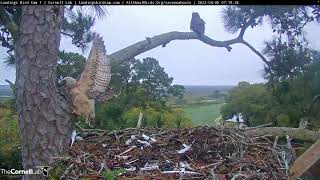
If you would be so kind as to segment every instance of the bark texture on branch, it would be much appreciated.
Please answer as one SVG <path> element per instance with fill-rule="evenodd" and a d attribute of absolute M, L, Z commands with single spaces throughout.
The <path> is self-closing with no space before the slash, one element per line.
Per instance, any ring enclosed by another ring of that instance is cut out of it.
<path fill-rule="evenodd" d="M 202 37 L 204 38 L 199 38 L 196 33 L 192 32 L 183 32 L 173 31 L 171 32 L 165 33 L 155 36 L 151 38 L 147 37 L 146 40 L 141 41 L 129 46 L 114 53 L 109 56 L 110 57 L 112 62 L 115 63 L 121 63 L 135 57 L 136 56 L 140 54 L 162 45 L 163 47 L 171 41 L 176 40 L 186 40 L 197 39 L 203 42 L 204 43 L 214 47 L 225 47 L 228 51 L 232 51 L 230 45 L 238 43 L 240 43 L 240 39 L 238 38 L 233 39 L 225 41 L 220 41 L 214 40 L 207 36 Z"/>
<path fill-rule="evenodd" d="M 319 138 L 320 140 L 320 133 L 313 131 L 305 129 L 294 128 L 286 127 L 262 127 L 264 128 L 260 128 L 248 130 L 243 133 L 245 133 L 250 136 L 262 136 L 267 134 L 276 137 L 274 136 L 284 137 L 288 134 L 291 138 L 300 140 L 305 141 L 309 141 L 313 142 L 318 140 Z"/>
<path fill-rule="evenodd" d="M 187 40 L 196 39 L 201 41 L 204 43 L 214 47 L 222 47 L 226 48 L 229 52 L 232 50 L 231 45 L 240 43 L 245 45 L 264 61 L 264 62 L 269 68 L 270 64 L 260 52 L 243 39 L 245 28 L 240 31 L 239 36 L 233 39 L 224 41 L 218 41 L 206 36 L 201 37 L 203 38 L 199 38 L 196 33 L 192 32 L 182 32 L 174 31 L 158 35 L 151 38 L 147 36 L 146 40 L 141 41 L 127 47 L 111 54 L 109 56 L 113 64 L 121 63 L 131 59 L 138 55 L 157 47 L 161 45 L 164 47 L 171 41 L 176 40 Z"/>

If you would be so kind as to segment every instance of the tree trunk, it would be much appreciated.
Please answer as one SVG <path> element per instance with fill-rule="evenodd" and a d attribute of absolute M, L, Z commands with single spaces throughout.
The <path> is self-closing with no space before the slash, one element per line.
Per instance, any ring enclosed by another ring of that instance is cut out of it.
<path fill-rule="evenodd" d="M 62 156 L 67 150 L 71 133 L 70 109 L 66 101 L 58 94 L 55 82 L 56 76 L 56 70 L 60 40 L 60 35 L 64 6 L 23 6 L 21 23 L 19 35 L 17 39 L 15 52 L 17 61 L 16 66 L 16 90 L 17 96 L 16 103 L 19 116 L 19 127 L 20 139 L 22 150 L 22 163 L 24 169 L 38 169 L 37 166 L 46 166 L 51 165 L 55 156 Z M 42 175 L 26 175 L 23 179 L 43 179 Z"/>

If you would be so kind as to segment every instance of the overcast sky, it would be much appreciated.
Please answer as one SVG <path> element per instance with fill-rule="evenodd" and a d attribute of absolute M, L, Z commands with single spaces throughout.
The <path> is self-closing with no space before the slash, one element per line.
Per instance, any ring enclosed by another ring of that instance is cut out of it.
<path fill-rule="evenodd" d="M 241 81 L 249 81 L 250 83 L 263 82 L 263 62 L 252 52 L 245 45 L 232 45 L 233 51 L 229 52 L 224 48 L 212 47 L 196 40 L 171 41 L 165 48 L 159 47 L 135 57 L 141 59 L 145 57 L 153 57 L 157 59 L 168 74 L 174 78 L 174 83 L 185 85 L 234 85 Z M 189 25 L 192 12 L 199 12 L 200 16 L 206 21 L 206 29 L 205 34 L 216 40 L 229 40 L 238 34 L 230 34 L 224 31 L 221 15 L 222 6 L 112 6 L 108 7 L 109 15 L 105 18 L 101 20 L 97 20 L 93 30 L 101 34 L 104 39 L 108 54 L 112 53 L 144 39 L 153 36 L 172 31 L 189 31 Z M 246 40 L 259 50 L 262 49 L 264 41 L 272 38 L 272 32 L 268 24 L 254 29 L 247 29 L 245 36 Z M 4 65 L 3 58 L 5 55 L 5 50 L 1 48 L 0 63 L 0 84 L 6 84 L 3 79 L 15 80 L 15 74 L 14 69 Z M 311 45 L 320 51 L 320 38 L 318 34 L 320 31 L 320 25 L 312 25 L 306 28 L 307 39 L 311 41 Z M 81 51 L 73 46 L 70 39 L 62 38 L 60 49 L 81 53 Z M 88 56 L 88 51 L 82 55 Z"/>

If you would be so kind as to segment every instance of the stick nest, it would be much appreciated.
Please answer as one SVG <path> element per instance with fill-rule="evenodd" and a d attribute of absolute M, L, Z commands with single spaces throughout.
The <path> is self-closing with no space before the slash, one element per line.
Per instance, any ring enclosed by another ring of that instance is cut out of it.
<path fill-rule="evenodd" d="M 83 178 L 98 179 L 108 179 L 108 177 L 114 177 L 118 179 L 195 179 L 249 179 L 288 179 L 288 166 L 294 159 L 294 151 L 286 143 L 282 145 L 270 140 L 270 136 L 250 137 L 246 136 L 242 130 L 230 128 L 202 127 L 187 129 L 172 129 L 168 130 L 156 129 L 143 129 L 131 128 L 118 131 L 109 132 L 89 130 L 91 131 L 82 130 L 77 136 L 76 140 L 70 148 L 68 157 L 57 157 L 57 163 L 63 163 L 67 167 L 64 171 L 60 179 L 79 179 Z"/>

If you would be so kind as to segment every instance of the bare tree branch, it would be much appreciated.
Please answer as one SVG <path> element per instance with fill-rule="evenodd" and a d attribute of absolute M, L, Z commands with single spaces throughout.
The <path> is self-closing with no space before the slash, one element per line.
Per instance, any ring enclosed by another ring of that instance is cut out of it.
<path fill-rule="evenodd" d="M 10 87 L 14 87 L 15 86 L 14 83 L 7 79 L 4 80 L 8 83 Z"/>
<path fill-rule="evenodd" d="M 260 57 L 263 62 L 264 60 L 264 62 L 269 68 L 271 66 L 269 61 L 257 50 L 247 42 L 244 40 L 242 40 L 241 43 L 245 45 L 251 49 L 254 53 Z"/>
<path fill-rule="evenodd" d="M 305 141 L 313 142 L 318 140 L 319 138 L 320 140 L 320 133 L 318 132 L 313 131 L 305 129 L 296 128 L 284 127 L 265 127 L 261 128 L 248 130 L 247 129 L 244 133 L 250 136 L 262 136 L 268 134 L 272 135 L 273 136 L 284 137 L 288 134 L 291 138 L 300 140 Z"/>
<path fill-rule="evenodd" d="M 225 41 L 220 41 L 214 40 L 207 36 L 202 37 L 204 38 L 200 38 L 193 32 L 182 32 L 172 31 L 174 32 L 170 32 L 158 35 L 151 38 L 147 37 L 146 40 L 136 43 L 118 51 L 110 55 L 111 61 L 114 63 L 121 63 L 134 57 L 145 52 L 157 47 L 161 45 L 164 47 L 171 41 L 176 40 L 186 40 L 197 39 L 203 42 L 204 43 L 214 47 L 225 47 L 228 51 L 232 51 L 230 45 L 235 44 L 240 42 L 237 38 Z"/>
<path fill-rule="evenodd" d="M 13 93 L 15 97 L 16 92 L 16 88 L 15 83 L 14 83 L 7 79 L 4 80 L 9 84 L 9 85 L 13 92 Z"/>
<path fill-rule="evenodd" d="M 245 32 L 250 25 L 254 22 L 254 18 L 251 17 L 245 24 L 244 23 L 240 31 L 239 36 L 238 38 L 243 40 L 243 37 Z"/>
<path fill-rule="evenodd" d="M 271 126 L 274 124 L 272 123 L 266 123 L 268 124 L 263 124 L 258 126 L 252 127 L 248 127 L 244 129 L 246 130 L 250 130 L 264 127 Z"/>
<path fill-rule="evenodd" d="M 68 36 L 72 38 L 73 38 L 74 35 L 61 31 L 61 34 Z"/>
<path fill-rule="evenodd" d="M 270 63 L 264 58 L 262 54 L 247 42 L 243 40 L 243 36 L 246 29 L 249 25 L 245 25 L 241 30 L 238 37 L 230 40 L 222 41 L 218 41 L 211 38 L 207 36 L 200 38 L 193 32 L 182 32 L 174 31 L 158 35 L 151 38 L 147 37 L 146 40 L 141 41 L 129 46 L 114 53 L 109 56 L 113 64 L 114 63 L 122 63 L 133 58 L 138 55 L 157 47 L 161 45 L 164 47 L 170 42 L 174 40 L 186 40 L 197 39 L 208 45 L 215 47 L 222 47 L 226 48 L 230 53 L 231 49 L 231 45 L 240 43 L 245 45 L 248 47 L 256 54 L 270 67 Z"/>

